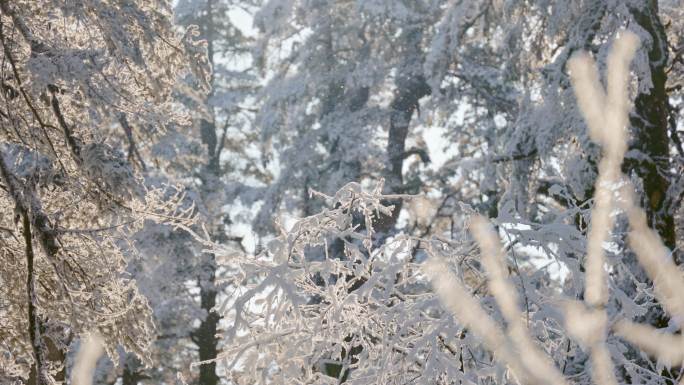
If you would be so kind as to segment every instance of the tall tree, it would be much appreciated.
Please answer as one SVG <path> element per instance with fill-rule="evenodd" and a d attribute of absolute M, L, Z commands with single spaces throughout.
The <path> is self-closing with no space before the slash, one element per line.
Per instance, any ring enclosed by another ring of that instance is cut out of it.
<path fill-rule="evenodd" d="M 191 87 L 196 80 L 193 75 L 177 85 L 173 92 L 178 96 L 177 110 L 187 112 L 192 124 L 171 126 L 156 142 L 150 144 L 148 162 L 152 163 L 146 174 L 145 183 L 150 186 L 177 185 L 184 191 L 183 207 L 194 207 L 197 223 L 191 230 L 202 234 L 205 229 L 216 241 L 240 245 L 241 239 L 231 235 L 233 220 L 241 213 L 229 209 L 233 203 L 249 203 L 249 198 L 237 202 L 236 197 L 253 192 L 252 188 L 264 175 L 259 164 L 255 135 L 250 131 L 253 112 L 250 98 L 256 86 L 249 55 L 250 39 L 231 19 L 236 14 L 249 16 L 249 2 L 189 0 L 175 2 L 175 21 L 184 26 L 199 25 L 197 36 L 207 42 L 207 60 L 212 69 L 208 93 L 199 92 Z M 150 300 L 158 327 L 153 351 L 154 367 L 146 367 L 134 357 L 128 356 L 121 362 L 120 368 L 113 376 L 111 367 L 102 374 L 112 383 L 134 384 L 174 381 L 176 374 L 180 374 L 191 383 L 216 384 L 219 380 L 216 370 L 217 351 L 220 340 L 218 329 L 221 316 L 215 309 L 225 298 L 223 292 L 230 289 L 231 268 L 218 269 L 214 254 L 202 252 L 204 245 L 186 232 L 176 231 L 170 226 L 148 222 L 136 235 L 137 254 L 129 271 L 142 282 L 141 289 Z"/>
<path fill-rule="evenodd" d="M 636 173 L 642 179 L 644 205 L 647 209 L 649 224 L 657 230 L 667 247 L 675 250 L 676 244 L 673 212 L 677 207 L 667 207 L 667 196 L 670 184 L 667 174 L 671 168 L 670 157 L 670 150 L 678 139 L 678 133 L 672 132 L 672 143 L 669 137 L 670 129 L 670 96 L 666 90 L 669 48 L 668 41 L 664 26 L 660 19 L 658 1 L 652 0 L 633 5 L 629 8 L 636 24 L 641 28 L 648 59 L 648 72 L 639 73 L 642 86 L 634 102 L 634 113 L 630 122 L 634 129 L 631 148 L 646 156 L 640 161 L 638 156 L 626 164 L 627 169 Z"/>
<path fill-rule="evenodd" d="M 265 194 L 264 202 L 253 225 L 260 231 L 272 230 L 272 222 L 282 204 L 309 212 L 319 206 L 307 206 L 309 189 L 332 193 L 350 180 L 385 177 L 392 180 L 386 185 L 393 191 L 409 191 L 402 178 L 402 164 L 408 156 L 419 154 L 426 160 L 424 149 L 406 150 L 410 123 L 420 99 L 431 92 L 422 74 L 422 69 L 429 29 L 440 13 L 438 1 L 402 1 L 389 4 L 369 3 L 363 4 L 329 1 L 310 3 L 297 1 L 285 5 L 278 1 L 268 1 L 255 19 L 262 32 L 259 60 L 270 80 L 262 91 L 263 104 L 257 118 L 263 139 L 276 152 L 280 173 Z M 383 104 L 387 93 L 395 93 L 394 102 Z M 392 218 L 386 228 L 391 228 L 397 218 Z M 278 56 L 268 54 L 278 50 L 284 51 Z M 288 193 L 304 188 L 298 195 Z M 389 131 L 389 138 L 383 133 Z"/>
<path fill-rule="evenodd" d="M 679 94 L 667 77 L 681 77 L 681 66 L 667 56 L 668 50 L 678 52 L 665 38 L 678 24 L 673 16 L 682 12 L 668 1 L 665 15 L 657 2 L 627 1 L 533 2 L 457 1 L 431 6 L 431 2 L 364 2 L 267 2 L 257 19 L 263 30 L 262 55 L 271 65 L 258 125 L 277 152 L 281 173 L 267 192 L 255 227 L 264 231 L 282 206 L 306 215 L 292 227 L 282 225 L 280 238 L 256 261 L 243 260 L 246 271 L 260 271 L 263 279 L 250 284 L 231 311 L 245 316 L 227 334 L 249 348 L 228 351 L 236 358 L 258 344 L 272 344 L 274 352 L 254 360 L 254 368 L 282 367 L 273 377 L 320 380 L 320 362 L 338 364 L 337 379 L 352 381 L 369 378 L 388 381 L 373 368 L 390 367 L 423 376 L 427 367 L 403 358 L 419 355 L 461 361 L 459 376 L 480 371 L 488 356 L 471 352 L 469 328 L 458 326 L 452 335 L 436 323 L 407 330 L 399 319 L 407 307 L 424 309 L 423 303 L 410 296 L 423 291 L 404 282 L 421 258 L 421 245 L 412 245 L 414 253 L 407 264 L 387 262 L 376 255 L 405 232 L 446 242 L 439 250 L 460 260 L 458 270 L 477 293 L 481 279 L 477 269 L 467 265 L 469 239 L 462 234 L 475 211 L 491 215 L 513 255 L 506 261 L 524 295 L 528 318 L 547 330 L 536 335 L 553 356 L 563 357 L 562 373 L 588 379 L 584 370 L 588 356 L 568 336 L 547 339 L 563 321 L 545 310 L 545 299 L 559 292 L 578 300 L 584 296 L 587 234 L 601 149 L 590 139 L 567 73 L 568 60 L 579 50 L 590 51 L 604 71 L 612 39 L 624 28 L 635 32 L 643 42 L 634 59 L 632 139 L 623 170 L 639 189 L 649 222 L 670 249 L 676 245 L 674 214 L 678 209 L 681 181 L 671 172 L 680 167 L 669 160 L 678 143 L 676 118 L 668 119 Z M 606 306 L 609 316 L 667 324 L 645 272 L 628 251 L 620 227 L 610 237 L 613 246 L 608 252 L 611 297 Z M 430 192 L 431 210 L 417 212 L 394 196 L 382 204 L 394 203 L 397 209 L 389 218 L 371 215 L 373 222 L 360 220 L 364 196 L 356 185 L 334 193 L 345 181 L 335 181 L 328 162 L 341 158 L 363 160 L 346 175 L 358 174 L 362 186 L 383 175 L 386 179 L 385 193 L 416 192 L 416 185 Z M 620 381 L 649 378 L 664 384 L 669 376 L 648 372 L 650 363 L 620 341 L 609 341 L 614 360 L 631 368 L 618 374 Z M 452 156 L 429 168 L 421 164 L 430 154 L 421 147 L 421 134 L 427 138 L 441 132 Z M 367 97 L 359 110 L 349 114 L 340 95 L 355 88 L 358 68 L 367 74 Z M 271 316 L 288 319 L 272 326 L 270 337 L 248 333 L 241 339 L 234 338 L 246 323 Z M 299 191 L 310 188 L 331 195 L 321 200 L 331 205 L 321 211 Z M 378 229 L 395 237 L 380 237 L 375 251 L 360 240 Z M 274 308 L 246 309 L 246 303 L 264 295 Z M 412 228 L 401 221 L 402 214 L 427 216 Z M 434 347 L 423 341 L 424 332 L 448 342 Z M 279 354 L 299 357 L 297 364 L 279 366 Z M 328 138 L 336 138 L 347 147 L 328 147 Z M 365 323 L 354 323 L 360 319 L 375 319 L 384 329 Z M 392 279 L 373 268 L 378 264 L 391 271 Z M 308 337 L 312 345 L 286 348 Z M 374 332 L 390 334 L 387 346 Z M 266 260 L 274 264 L 271 269 L 254 266 Z M 234 379 L 249 375 L 234 367 Z M 312 329 L 301 333 L 298 324 L 310 325 Z M 364 62 L 362 54 L 378 61 Z M 354 43 L 369 47 L 366 53 Z M 661 16 L 674 21 L 663 24 Z M 444 363 L 444 372 L 454 369 Z"/>
<path fill-rule="evenodd" d="M 195 24 L 200 25 L 200 36 L 207 41 L 208 58 L 213 70 L 210 82 L 212 90 L 197 103 L 186 99 L 186 103 L 202 111 L 196 115 L 196 128 L 203 147 L 196 155 L 203 159 L 196 164 L 193 171 L 200 183 L 194 187 L 198 192 L 196 204 L 200 207 L 202 225 L 206 228 L 213 239 L 221 243 L 241 243 L 241 238 L 230 235 L 231 213 L 223 208 L 234 202 L 245 189 L 250 192 L 248 176 L 259 182 L 264 174 L 254 154 L 255 136 L 250 132 L 253 115 L 250 98 L 254 93 L 256 86 L 249 54 L 251 39 L 231 21 L 230 12 L 246 12 L 250 10 L 249 3 L 226 0 L 194 0 L 179 2 L 176 7 L 179 22 L 188 25 Z M 216 364 L 220 338 L 219 325 L 222 316 L 216 309 L 221 300 L 220 295 L 226 285 L 218 281 L 227 279 L 225 269 L 222 277 L 214 253 L 199 253 L 195 272 L 197 285 L 199 289 L 199 304 L 203 314 L 198 327 L 190 333 L 190 338 L 197 347 L 200 364 L 197 383 L 203 385 L 214 385 L 219 383 Z"/>
<path fill-rule="evenodd" d="M 48 384 L 65 380 L 66 353 L 73 341 L 92 331 L 103 335 L 108 354 L 113 357 L 117 346 L 134 353 L 143 361 L 150 362 L 149 348 L 155 331 L 148 304 L 124 270 L 132 233 L 147 219 L 159 222 L 178 223 L 188 220 L 176 211 L 178 198 L 162 199 L 163 190 L 144 188 L 135 169 L 140 160 L 135 144 L 142 135 L 157 136 L 169 123 L 185 121 L 185 117 L 175 112 L 170 91 L 181 75 L 193 69 L 201 87 L 208 88 L 207 69 L 202 63 L 203 47 L 194 40 L 192 30 L 180 36 L 171 24 L 171 9 L 166 1 L 137 1 L 124 4 L 87 1 L 76 4 L 35 1 L 1 1 L 0 6 L 0 32 L 3 109 L 0 114 L 0 198 L 3 207 L 1 240 L 3 244 L 2 299 L 8 303 L 0 310 L 3 356 L 11 356 L 16 367 L 8 376 L 15 380 L 23 379 L 30 384 Z"/>

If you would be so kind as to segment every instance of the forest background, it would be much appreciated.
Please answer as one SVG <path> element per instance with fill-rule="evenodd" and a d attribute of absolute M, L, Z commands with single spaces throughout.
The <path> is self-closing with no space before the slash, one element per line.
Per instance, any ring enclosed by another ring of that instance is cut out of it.
<path fill-rule="evenodd" d="M 91 374 L 96 384 L 477 383 L 632 383 L 673 384 L 681 381 L 684 344 L 679 331 L 683 316 L 681 262 L 684 149 L 679 135 L 684 127 L 684 4 L 679 0 L 504 1 L 374 0 L 0 0 L 0 375 L 0 384 L 70 384 L 79 347 L 89 336 L 99 340 L 106 353 Z"/>

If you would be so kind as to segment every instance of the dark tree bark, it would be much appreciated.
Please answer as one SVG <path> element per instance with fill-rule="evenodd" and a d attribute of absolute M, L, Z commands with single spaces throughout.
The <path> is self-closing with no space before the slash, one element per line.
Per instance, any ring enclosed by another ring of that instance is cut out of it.
<path fill-rule="evenodd" d="M 649 226 L 655 229 L 664 243 L 671 251 L 676 248 L 674 208 L 668 206 L 667 196 L 670 185 L 669 177 L 670 161 L 669 151 L 670 143 L 668 135 L 669 123 L 669 98 L 666 88 L 667 77 L 666 68 L 668 53 L 667 37 L 662 23 L 658 15 L 658 5 L 656 0 L 647 0 L 639 7 L 631 8 L 635 21 L 650 35 L 651 41 L 641 41 L 647 50 L 650 70 L 650 79 L 639 79 L 639 83 L 648 82 L 652 83 L 651 89 L 646 92 L 640 92 L 636 97 L 633 111 L 630 117 L 632 140 L 629 147 L 645 155 L 643 159 L 626 159 L 623 165 L 623 172 L 636 174 L 642 180 L 641 205 L 646 211 Z M 659 328 L 667 326 L 670 318 L 661 307 L 652 307 L 640 322 L 648 323 Z M 643 282 L 652 282 L 632 255 L 629 261 L 634 267 L 634 274 Z"/>
<path fill-rule="evenodd" d="M 206 316 L 191 336 L 192 341 L 198 346 L 199 361 L 206 361 L 215 359 L 218 352 L 218 341 L 216 335 L 218 331 L 218 325 L 221 317 L 214 309 L 218 292 L 216 286 L 216 262 L 214 254 L 203 254 L 201 259 L 198 283 L 200 290 L 200 306 L 206 312 Z M 220 177 L 220 149 L 216 148 L 217 142 L 216 125 L 212 122 L 201 120 L 201 134 L 203 143 L 208 147 L 208 160 L 201 178 L 202 182 L 203 195 L 207 196 L 213 193 L 216 179 Z M 219 379 L 216 373 L 216 364 L 212 362 L 199 366 L 199 385 L 215 385 L 219 383 Z M 221 229 L 211 228 L 211 234 L 217 241 L 222 242 Z"/>
<path fill-rule="evenodd" d="M 200 306 L 207 314 L 198 327 L 192 334 L 191 339 L 198 346 L 199 360 L 204 361 L 215 359 L 218 352 L 218 341 L 216 335 L 218 331 L 218 325 L 221 317 L 214 309 L 218 292 L 216 285 L 216 261 L 214 254 L 205 254 L 201 256 L 200 273 L 198 280 L 198 284 L 200 288 Z M 211 195 L 216 184 L 215 180 L 220 177 L 220 167 L 219 163 L 220 149 L 210 147 L 216 144 L 216 128 L 214 123 L 202 120 L 201 125 L 203 142 L 208 147 L 209 155 L 205 170 L 202 175 L 203 195 Z M 212 362 L 199 366 L 199 385 L 215 385 L 219 383 L 219 378 L 216 372 L 216 364 Z M 209 232 L 219 242 L 225 241 L 220 228 L 214 228 Z"/>
<path fill-rule="evenodd" d="M 669 100 L 666 85 L 667 78 L 666 69 L 668 53 L 667 39 L 664 28 L 658 15 L 658 5 L 656 0 L 647 0 L 641 8 L 632 10 L 635 19 L 641 28 L 648 32 L 652 40 L 648 53 L 650 68 L 650 79 L 640 79 L 640 82 L 650 81 L 653 85 L 649 92 L 639 93 L 635 99 L 633 113 L 630 119 L 633 130 L 633 140 L 629 148 L 640 151 L 649 158 L 645 161 L 626 160 L 625 166 L 629 171 L 633 171 L 643 180 L 643 206 L 647 211 L 649 225 L 656 229 L 666 246 L 671 249 L 676 247 L 674 219 L 671 208 L 666 205 L 666 197 L 670 184 L 666 175 L 670 170 L 669 141 L 668 133 L 669 123 Z"/>
<path fill-rule="evenodd" d="M 33 252 L 30 220 L 28 213 L 22 211 L 23 223 L 23 233 L 27 266 L 27 282 L 26 282 L 28 298 L 28 329 L 34 357 L 34 362 L 30 369 L 29 384 L 34 385 L 40 385 L 47 384 L 46 380 L 44 376 L 46 372 L 43 367 L 46 361 L 42 347 L 40 330 L 42 329 L 35 305 L 37 301 L 37 297 L 35 285 L 34 264 L 35 257 Z"/>
<path fill-rule="evenodd" d="M 396 94 L 390 105 L 390 123 L 387 147 L 388 166 L 386 172 L 386 193 L 404 193 L 404 180 L 402 171 L 406 153 L 406 140 L 408 136 L 411 119 L 419 107 L 419 99 L 431 94 L 431 90 L 421 71 L 422 67 L 421 63 L 407 62 L 395 81 L 396 87 Z M 394 200 L 390 202 L 394 207 L 391 217 L 387 216 L 380 218 L 377 226 L 378 230 L 386 232 L 392 229 L 395 225 L 402 207 L 402 200 Z M 413 31 L 408 33 L 408 41 L 410 45 L 418 45 L 420 40 L 420 31 Z M 411 59 L 422 58 L 422 55 L 407 55 Z"/>
<path fill-rule="evenodd" d="M 198 280 L 200 291 L 200 306 L 206 312 L 206 316 L 201 322 L 197 329 L 192 332 L 191 340 L 198 346 L 199 361 L 206 361 L 216 359 L 218 352 L 218 341 L 217 337 L 218 327 L 221 317 L 214 309 L 218 292 L 216 285 L 216 262 L 214 254 L 204 254 L 201 258 L 200 270 Z M 223 143 L 219 143 L 213 108 L 210 107 L 211 121 L 203 119 L 200 123 L 200 131 L 201 139 L 207 150 L 207 162 L 201 176 L 203 195 L 207 196 L 213 193 L 216 186 L 215 180 L 221 177 L 220 156 Z M 213 68 L 215 64 L 215 56 L 214 41 L 216 34 L 214 23 L 215 4 L 214 0 L 207 0 L 205 11 L 205 22 L 202 28 L 207 41 L 208 58 Z M 216 371 L 216 362 L 199 365 L 198 385 L 216 385 L 220 382 Z M 221 243 L 220 229 L 212 228 L 209 232 Z M 213 90 L 207 95 L 207 100 L 213 96 Z M 211 84 L 214 85 L 214 76 L 212 72 Z"/>
<path fill-rule="evenodd" d="M 218 353 L 218 341 L 216 335 L 218 330 L 218 326 L 221 316 L 213 310 L 216 304 L 217 291 L 215 285 L 215 274 L 216 268 L 214 255 L 205 255 L 202 268 L 202 278 L 199 279 L 201 308 L 207 312 L 206 316 L 201 322 L 199 326 L 192 334 L 191 339 L 198 346 L 199 361 L 205 361 L 215 359 Z M 216 372 L 216 362 L 211 362 L 200 366 L 199 380 L 197 384 L 204 385 L 215 385 L 219 383 L 219 378 Z"/>

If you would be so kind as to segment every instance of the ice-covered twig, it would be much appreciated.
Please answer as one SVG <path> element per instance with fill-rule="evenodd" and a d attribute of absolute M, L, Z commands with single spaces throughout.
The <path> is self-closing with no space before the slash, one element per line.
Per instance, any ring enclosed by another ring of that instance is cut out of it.
<path fill-rule="evenodd" d="M 588 236 L 586 264 L 586 286 L 584 298 L 590 309 L 581 309 L 581 305 L 575 304 L 566 307 L 568 329 L 575 338 L 583 342 L 591 352 L 592 372 L 592 380 L 598 384 L 617 384 L 609 352 L 605 343 L 607 331 L 607 318 L 605 307 L 608 297 L 608 287 L 606 283 L 604 242 L 608 241 L 613 227 L 613 191 L 621 176 L 620 168 L 627 147 L 626 128 L 628 122 L 629 104 L 628 97 L 629 65 L 639 45 L 639 37 L 628 31 L 623 31 L 615 40 L 608 59 L 607 92 L 603 93 L 595 63 L 587 53 L 580 52 L 571 59 L 568 65 L 572 82 L 581 112 L 586 120 L 591 138 L 603 146 L 604 154 L 599 166 L 599 175 L 595 185 L 595 205 L 592 211 L 592 219 Z M 588 318 L 594 321 L 588 326 Z M 585 317 L 577 318 L 582 313 Z"/>
<path fill-rule="evenodd" d="M 549 359 L 532 340 L 522 319 L 521 311 L 518 305 L 519 301 L 516 287 L 509 282 L 504 263 L 505 259 L 499 239 L 489 223 L 485 218 L 478 216 L 471 219 L 471 231 L 482 251 L 482 261 L 489 275 L 488 281 L 490 290 L 498 304 L 505 319 L 508 324 L 508 335 L 515 346 L 521 362 L 539 383 L 566 384 L 562 375 Z"/>
<path fill-rule="evenodd" d="M 479 303 L 463 285 L 456 279 L 446 263 L 431 252 L 432 257 L 425 263 L 423 270 L 428 276 L 436 293 L 446 309 L 484 342 L 485 347 L 493 352 L 497 359 L 502 361 L 508 365 L 520 383 L 527 383 L 533 376 L 522 363 L 506 337 L 501 331 L 500 327 L 482 308 Z"/>
<path fill-rule="evenodd" d="M 604 265 L 605 256 L 602 244 L 608 240 L 613 224 L 611 216 L 612 208 L 612 190 L 621 175 L 620 167 L 627 147 L 626 132 L 629 108 L 627 86 L 629 78 L 629 64 L 639 44 L 639 38 L 634 34 L 625 30 L 615 41 L 608 60 L 608 85 L 607 94 L 602 91 L 596 66 L 592 58 L 586 52 L 580 52 L 571 58 L 568 65 L 572 82 L 581 112 L 586 120 L 591 138 L 603 146 L 604 154 L 599 166 L 599 175 L 595 185 L 595 205 L 592 211 L 592 219 L 588 236 L 586 264 L 586 280 L 585 301 L 592 306 L 604 306 L 608 296 Z"/>

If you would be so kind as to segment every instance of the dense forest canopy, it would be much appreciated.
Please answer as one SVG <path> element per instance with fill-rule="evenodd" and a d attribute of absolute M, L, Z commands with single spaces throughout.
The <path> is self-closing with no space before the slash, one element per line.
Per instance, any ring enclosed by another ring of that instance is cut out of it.
<path fill-rule="evenodd" d="M 0 0 L 0 384 L 200 384 L 684 384 L 684 277 L 682 270 L 684 172 L 684 4 L 679 0 L 26 0 Z"/>

